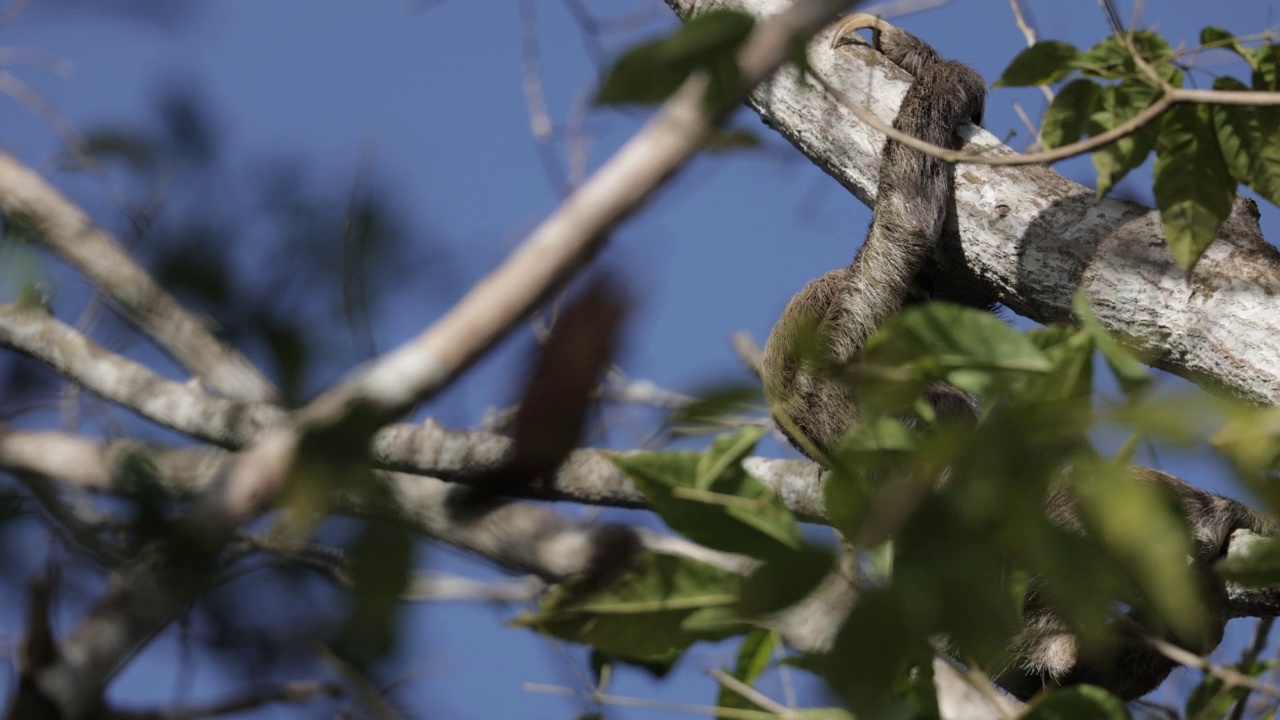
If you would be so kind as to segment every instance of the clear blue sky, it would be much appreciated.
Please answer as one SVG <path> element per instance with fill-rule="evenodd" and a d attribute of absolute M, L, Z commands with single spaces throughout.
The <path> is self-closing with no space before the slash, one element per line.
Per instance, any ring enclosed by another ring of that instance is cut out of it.
<path fill-rule="evenodd" d="M 268 158 L 301 158 L 314 184 L 341 194 L 366 159 L 372 158 L 375 177 L 439 261 L 419 284 L 410 271 L 372 323 L 377 347 L 390 348 L 428 324 L 466 287 L 494 265 L 558 202 L 533 140 L 522 87 L 521 20 L 517 3 L 445 1 L 413 14 L 402 3 L 301 0 L 196 2 L 166 23 L 140 22 L 82 9 L 91 2 L 43 1 L 14 24 L 0 29 L 0 46 L 33 46 L 72 61 L 76 71 L 64 79 L 27 69 L 16 70 L 79 130 L 154 123 L 158 87 L 192 84 L 212 109 L 229 164 L 242 173 Z M 612 239 L 597 263 L 619 271 L 639 300 L 619 363 L 626 372 L 675 390 L 694 391 L 718 379 L 746 377 L 728 342 L 737 329 L 763 339 L 786 301 L 805 281 L 852 257 L 870 212 L 744 110 L 734 121 L 766 140 L 760 151 L 700 158 Z M 503 608 L 444 605 L 405 609 L 406 646 L 386 675 L 412 674 L 393 696 L 418 717 L 570 717 L 576 704 L 520 691 L 522 681 L 578 686 L 566 658 L 582 666 L 583 651 L 562 652 L 527 632 L 503 627 Z M 1006 0 L 957 0 L 896 21 L 993 80 L 1024 44 Z M 536 16 L 547 105 L 553 121 L 563 124 L 597 78 L 589 46 L 559 0 L 537 0 Z M 196 663 L 192 680 L 179 676 L 181 649 L 170 632 L 139 658 L 111 689 L 115 700 L 164 702 L 183 686 L 199 697 L 215 698 L 240 679 L 212 662 Z M 507 405 L 529 338 L 520 332 L 428 409 L 456 428 L 475 425 L 488 407 Z M 1260 0 L 1209 3 L 1169 0 L 1147 4 L 1144 20 L 1175 43 L 1196 44 L 1200 27 L 1213 23 L 1240 34 L 1262 31 L 1276 7 Z M 679 667 L 679 680 L 658 684 L 628 672 L 613 687 L 615 693 L 702 703 L 715 701 L 703 669 L 731 662 L 731 646 L 698 647 Z M 1042 37 L 1088 46 L 1109 32 L 1095 2 L 1025 1 Z M 0 96 L 0 144 L 36 167 L 46 167 L 59 146 L 47 125 Z M 589 4 L 602 18 L 640 17 L 633 31 L 601 38 L 608 54 L 672 26 L 675 19 L 660 0 L 603 0 Z M 1030 137 L 1011 107 L 1015 100 L 1037 118 L 1044 104 L 1038 92 L 1000 90 L 989 99 L 986 127 L 1021 149 Z M 589 166 L 596 167 L 639 125 L 644 113 L 592 112 Z M 1162 467 L 1211 489 L 1232 492 L 1217 464 L 1187 453 L 1160 455 Z M 123 225 L 97 184 L 56 175 L 54 179 L 110 228 Z M 422 555 L 431 568 L 489 578 L 497 574 L 448 550 L 432 548 Z M 1136 172 L 1118 188 L 1126 196 L 1151 203 L 1149 170 Z M 1092 168 L 1084 158 L 1057 169 L 1092 186 Z M 20 630 L 11 597 L 0 604 L 5 637 Z M 645 426 L 615 430 L 610 440 L 621 445 L 644 436 Z M 1240 73 L 1225 54 L 1204 60 L 1210 71 Z M 1262 228 L 1275 238 L 1280 215 L 1264 202 Z M 251 717 L 303 717 L 309 714 L 269 709 Z M 649 711 L 616 709 L 613 717 L 656 717 Z M 262 261 L 249 248 L 241 260 L 248 268 Z M 62 275 L 66 296 L 76 297 L 76 282 Z M 763 689 L 779 697 L 775 677 Z"/>

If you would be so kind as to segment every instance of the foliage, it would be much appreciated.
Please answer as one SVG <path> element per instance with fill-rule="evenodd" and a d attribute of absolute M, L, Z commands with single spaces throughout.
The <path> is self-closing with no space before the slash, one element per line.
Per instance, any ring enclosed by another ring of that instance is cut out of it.
<path fill-rule="evenodd" d="M 1155 151 L 1155 198 L 1162 215 L 1168 245 L 1180 267 L 1189 272 L 1213 239 L 1219 226 L 1228 217 L 1237 184 L 1244 184 L 1274 204 L 1280 199 L 1280 107 L 1221 104 L 1176 106 L 1112 142 L 1092 151 L 1099 198 Z M 1040 138 L 1049 149 L 1073 144 L 1083 138 L 1124 127 L 1171 92 L 1183 86 L 1187 74 L 1179 53 L 1153 31 L 1139 31 L 1111 36 L 1084 52 L 1063 41 L 1040 41 L 1019 54 L 995 83 L 999 86 L 1047 85 L 1070 79 L 1056 94 L 1044 117 Z M 1248 63 L 1252 73 L 1251 87 L 1229 76 L 1214 79 L 1215 91 L 1276 91 L 1280 65 L 1280 49 L 1270 42 L 1253 49 L 1220 28 L 1208 27 L 1200 34 L 1203 47 L 1228 47 Z"/>
<path fill-rule="evenodd" d="M 754 17 L 744 13 L 725 10 L 712 10 L 695 16 L 668 36 L 630 49 L 616 61 L 602 82 L 595 101 L 604 105 L 635 104 L 654 104 L 665 100 L 696 70 L 706 74 L 708 84 L 705 95 L 707 106 L 714 109 L 724 109 L 741 89 L 736 53 L 754 25 Z"/>
<path fill-rule="evenodd" d="M 829 653 L 806 662 L 859 717 L 927 717 L 936 711 L 927 669 L 940 634 L 972 666 L 992 673 L 1008 661 L 1009 640 L 1018 629 L 1027 577 L 1039 577 L 1053 604 L 1094 653 L 1113 646 L 1117 612 L 1127 605 L 1175 632 L 1195 633 L 1205 613 L 1192 569 L 1184 562 L 1191 546 L 1178 507 L 1160 486 L 1131 480 L 1126 449 L 1109 458 L 1092 443 L 1092 427 L 1104 420 L 1141 438 L 1186 441 L 1186 428 L 1157 420 L 1168 408 L 1145 409 L 1148 374 L 1097 322 L 1083 298 L 1076 300 L 1082 328 L 1053 327 L 1018 333 L 986 312 L 938 303 L 903 310 L 875 335 L 857 363 L 841 370 L 843 380 L 855 384 L 870 411 L 836 456 L 827 483 L 827 504 L 834 526 L 863 553 L 892 539 L 894 550 L 887 576 L 865 578 L 859 602 Z M 570 585 L 553 593 L 523 624 L 625 657 L 642 659 L 733 635 L 745 637 L 733 675 L 747 682 L 758 677 L 771 647 L 767 618 L 802 598 L 832 568 L 829 550 L 801 542 L 789 511 L 740 466 L 761 432 L 744 430 L 718 437 L 706 452 L 631 452 L 617 459 L 670 527 L 712 547 L 750 554 L 766 561 L 746 582 L 687 559 L 651 555 L 614 588 L 579 597 Z M 1027 717 L 1128 717 L 1123 703 L 1097 687 L 1081 686 L 1045 695 L 1029 708 Z M 944 380 L 983 393 L 976 423 L 914 423 L 930 383 Z M 1254 585 L 1280 581 L 1273 544 L 1265 543 L 1222 569 L 1229 578 Z M 1227 422 L 1220 444 L 1254 449 L 1264 440 L 1272 450 L 1252 455 L 1254 464 L 1273 470 L 1280 455 L 1280 432 L 1238 436 L 1257 425 L 1239 416 Z M 1044 495 L 1057 486 L 1074 495 L 1086 536 L 1054 526 L 1042 511 Z M 1092 407 L 1092 360 L 1097 350 L 1128 394 L 1109 409 Z M 724 707 L 743 707 L 733 693 L 721 692 Z"/>

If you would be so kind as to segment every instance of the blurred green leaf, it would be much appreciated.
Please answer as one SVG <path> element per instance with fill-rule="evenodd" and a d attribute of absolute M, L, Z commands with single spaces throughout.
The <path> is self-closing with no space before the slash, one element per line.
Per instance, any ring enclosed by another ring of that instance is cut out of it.
<path fill-rule="evenodd" d="M 739 608 L 745 616 L 760 616 L 779 611 L 794 605 L 809 595 L 827 576 L 833 568 L 835 557 L 828 551 L 813 547 L 808 547 L 768 561 L 754 570 L 745 581 Z"/>
<path fill-rule="evenodd" d="M 775 632 L 768 630 L 756 630 L 746 635 L 739 647 L 735 664 L 731 675 L 748 686 L 753 685 L 770 663 L 779 640 Z M 726 708 L 757 709 L 755 705 L 728 687 L 721 685 L 718 692 L 717 705 Z"/>
<path fill-rule="evenodd" d="M 573 580 L 551 590 L 540 603 L 537 613 L 522 613 L 513 623 L 546 634 L 589 645 L 607 653 L 629 658 L 667 657 L 672 651 L 681 651 L 699 639 L 717 639 L 733 633 L 705 632 L 686 626 L 686 622 L 698 612 L 710 609 L 733 609 L 738 601 L 743 578 L 735 573 L 682 557 L 651 553 L 638 557 L 625 576 L 607 587 L 584 595 L 577 591 Z"/>
<path fill-rule="evenodd" d="M 992 87 L 1011 87 L 1049 85 L 1065 77 L 1073 68 L 1073 63 L 1079 56 L 1079 50 L 1069 43 L 1058 41 L 1040 41 L 1018 53 Z"/>
<path fill-rule="evenodd" d="M 1083 288 L 1077 292 L 1073 301 L 1073 311 L 1080 323 L 1082 330 L 1087 333 L 1104 358 L 1126 394 L 1132 396 L 1140 394 L 1150 386 L 1152 379 L 1151 373 L 1128 349 L 1123 346 L 1105 329 L 1090 305 L 1086 294 Z"/>
<path fill-rule="evenodd" d="M 1076 400 L 1089 403 L 1093 387 L 1093 354 L 1096 346 L 1089 333 L 1066 326 L 1049 326 L 1031 330 L 1027 334 L 1028 339 L 1042 351 L 1053 366 L 1053 370 L 1042 377 L 1040 382 L 1031 389 L 1027 399 L 1035 398 L 1050 401 Z"/>
<path fill-rule="evenodd" d="M 989 312 L 943 302 L 933 302 L 906 308 L 890 319 L 868 341 L 859 362 L 853 369 L 861 403 L 869 414 L 901 412 L 904 402 L 921 397 L 930 383 L 944 381 L 963 390 L 982 395 L 1020 375 L 1048 372 L 1053 368 L 1048 359 L 1029 339 Z"/>
<path fill-rule="evenodd" d="M 610 654 L 593 648 L 590 654 L 589 661 L 597 681 L 596 689 L 603 692 L 607 690 L 613 675 L 612 671 L 613 665 L 623 665 L 638 670 L 655 679 L 666 678 L 674 668 L 683 654 L 683 650 L 672 650 L 667 653 L 643 658 L 635 658 Z"/>
<path fill-rule="evenodd" d="M 754 18 L 748 14 L 725 10 L 711 10 L 691 18 L 672 34 L 664 38 L 632 48 L 621 56 L 606 74 L 596 97 L 596 103 L 603 105 L 638 104 L 655 104 L 666 100 L 695 69 L 707 72 L 710 81 L 706 97 L 708 107 L 719 108 L 739 89 L 740 81 L 736 57 L 737 50 L 749 34 L 754 24 Z"/>
<path fill-rule="evenodd" d="M 728 384 L 711 388 L 697 392 L 693 401 L 675 410 L 667 420 L 667 425 L 674 427 L 678 432 L 681 427 L 696 426 L 716 426 L 733 417 L 750 410 L 760 411 L 765 405 L 758 382 L 749 384 Z"/>
<path fill-rule="evenodd" d="M 671 528 L 708 547 L 767 558 L 801 547 L 803 540 L 794 517 L 770 487 L 748 474 L 742 467 L 742 460 L 748 456 L 763 433 L 763 428 L 753 427 L 718 437 L 704 453 L 653 452 L 612 456 L 614 461 L 649 499 L 655 510 Z"/>
<path fill-rule="evenodd" d="M 1261 196 L 1274 204 L 1280 205 L 1280 108 L 1233 105 L 1213 105 L 1210 110 L 1213 127 L 1224 162 L 1233 179 L 1247 185 Z M 1221 77 L 1214 80 L 1214 89 L 1224 91 L 1246 91 L 1244 84 L 1232 77 Z"/>
<path fill-rule="evenodd" d="M 1241 693 L 1227 689 L 1221 679 L 1207 672 L 1187 697 L 1184 715 L 1189 720 L 1225 718 Z M 1245 691 L 1242 687 L 1237 691 Z"/>
<path fill-rule="evenodd" d="M 775 631 L 769 630 L 756 630 L 746 635 L 739 647 L 732 676 L 748 685 L 752 685 L 763 673 L 772 661 L 775 650 L 779 647 L 779 638 Z M 750 707 L 739 695 L 722 687 L 719 705 L 723 706 Z"/>
<path fill-rule="evenodd" d="M 1072 475 L 1072 489 L 1081 521 L 1089 534 L 1105 548 L 1126 571 L 1150 609 L 1181 638 L 1201 640 L 1206 628 L 1206 610 L 1200 597 L 1189 589 L 1200 587 L 1193 569 L 1185 559 L 1192 555 L 1191 543 L 1180 507 L 1162 483 L 1145 477 L 1153 471 L 1082 459 Z"/>
<path fill-rule="evenodd" d="M 1127 720 L 1131 717 L 1123 701 L 1101 688 L 1090 685 L 1078 685 L 1047 692 L 1035 699 L 1021 716 L 1022 720 L 1074 720 L 1088 718 L 1092 720 Z"/>
<path fill-rule="evenodd" d="M 1239 42 L 1237 38 L 1226 30 L 1219 27 L 1210 26 L 1202 29 L 1200 36 L 1200 45 L 1222 47 L 1233 51 L 1252 65 L 1255 61 L 1256 52 Z"/>
<path fill-rule="evenodd" d="M 1271 43 L 1262 45 L 1258 48 L 1251 62 L 1253 67 L 1252 80 L 1252 85 L 1255 90 L 1275 91 L 1280 89 L 1280 45 Z"/>
<path fill-rule="evenodd" d="M 403 529 L 367 522 L 349 553 L 353 600 L 332 649 L 356 668 L 362 668 L 394 651 L 399 634 L 396 622 L 398 610 L 414 564 L 414 546 L 412 534 Z"/>

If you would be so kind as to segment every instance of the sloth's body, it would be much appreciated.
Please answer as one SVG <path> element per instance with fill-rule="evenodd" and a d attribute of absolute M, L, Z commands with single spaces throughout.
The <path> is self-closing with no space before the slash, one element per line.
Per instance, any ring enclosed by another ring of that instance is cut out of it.
<path fill-rule="evenodd" d="M 780 426 L 803 452 L 831 453 L 858 418 L 856 399 L 848 384 L 832 380 L 824 370 L 798 354 L 801 334 L 813 331 L 826 359 L 836 365 L 853 361 L 870 335 L 903 305 L 933 296 L 984 306 L 985 299 L 953 295 L 928 262 L 940 238 L 953 191 L 953 167 L 944 162 L 891 140 L 885 143 L 872 226 L 851 265 L 830 271 L 807 285 L 791 300 L 769 337 L 763 357 L 762 374 L 766 396 Z M 1108 657 L 1082 659 L 1076 639 L 1033 583 L 1024 603 L 1025 631 L 1015 643 L 1010 664 L 995 675 L 996 682 L 1022 700 L 1047 687 L 1081 683 L 1100 685 L 1129 701 L 1152 691 L 1177 665 L 1137 636 Z M 848 17 L 835 29 L 833 47 L 848 43 L 857 30 L 873 28 L 875 47 L 914 77 L 893 127 L 935 145 L 957 150 L 962 144 L 955 131 L 965 123 L 981 123 L 986 87 L 978 73 L 960 63 L 942 59 L 927 43 L 872 16 L 860 14 Z M 1202 491 L 1167 473 L 1134 467 L 1133 478 L 1165 486 L 1179 499 L 1190 524 L 1197 566 L 1204 572 L 1206 598 L 1211 604 L 1223 596 L 1222 585 L 1207 568 L 1225 552 L 1232 531 L 1242 528 L 1270 535 L 1273 522 L 1233 500 Z M 971 398 L 955 387 L 938 384 L 929 394 L 939 418 L 972 412 Z M 1061 527 L 1079 530 L 1076 512 L 1068 494 L 1058 487 L 1046 501 L 1047 516 Z M 1180 639 L 1191 651 L 1209 652 L 1221 639 L 1225 621 L 1218 612 L 1212 626 L 1197 640 Z"/>

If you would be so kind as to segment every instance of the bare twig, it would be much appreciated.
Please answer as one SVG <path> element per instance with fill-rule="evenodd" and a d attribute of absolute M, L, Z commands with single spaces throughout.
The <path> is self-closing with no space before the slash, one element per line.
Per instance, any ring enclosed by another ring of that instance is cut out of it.
<path fill-rule="evenodd" d="M 554 126 L 548 111 L 543 86 L 536 16 L 536 7 L 532 0 L 521 0 L 519 5 L 521 25 L 522 63 L 522 86 L 528 110 L 530 129 L 545 174 L 553 190 L 559 195 L 564 194 L 567 182 L 555 152 Z"/>
<path fill-rule="evenodd" d="M 1037 36 L 1035 31 L 1027 21 L 1021 6 L 1020 0 L 1010 0 L 1011 7 L 1015 20 L 1016 25 L 1025 38 L 1028 47 L 1035 45 L 1037 41 Z M 1051 89 L 1046 85 L 1040 85 L 1039 87 L 1045 97 L 1046 101 L 1051 103 L 1054 99 L 1054 95 Z M 1037 139 L 1039 134 L 1037 131 Z"/>
<path fill-rule="evenodd" d="M 1244 688 L 1276 698 L 1280 698 L 1280 688 L 1259 681 L 1234 669 L 1214 664 L 1207 659 L 1156 636 L 1146 635 L 1145 641 L 1170 660 L 1202 671 L 1223 681 L 1227 688 L 1238 687 Z"/>
<path fill-rule="evenodd" d="M 781 704 L 752 687 L 719 669 L 712 668 L 707 671 L 709 675 L 722 685 L 744 699 L 771 713 L 785 720 L 798 720 L 801 716 L 786 706 Z"/>

